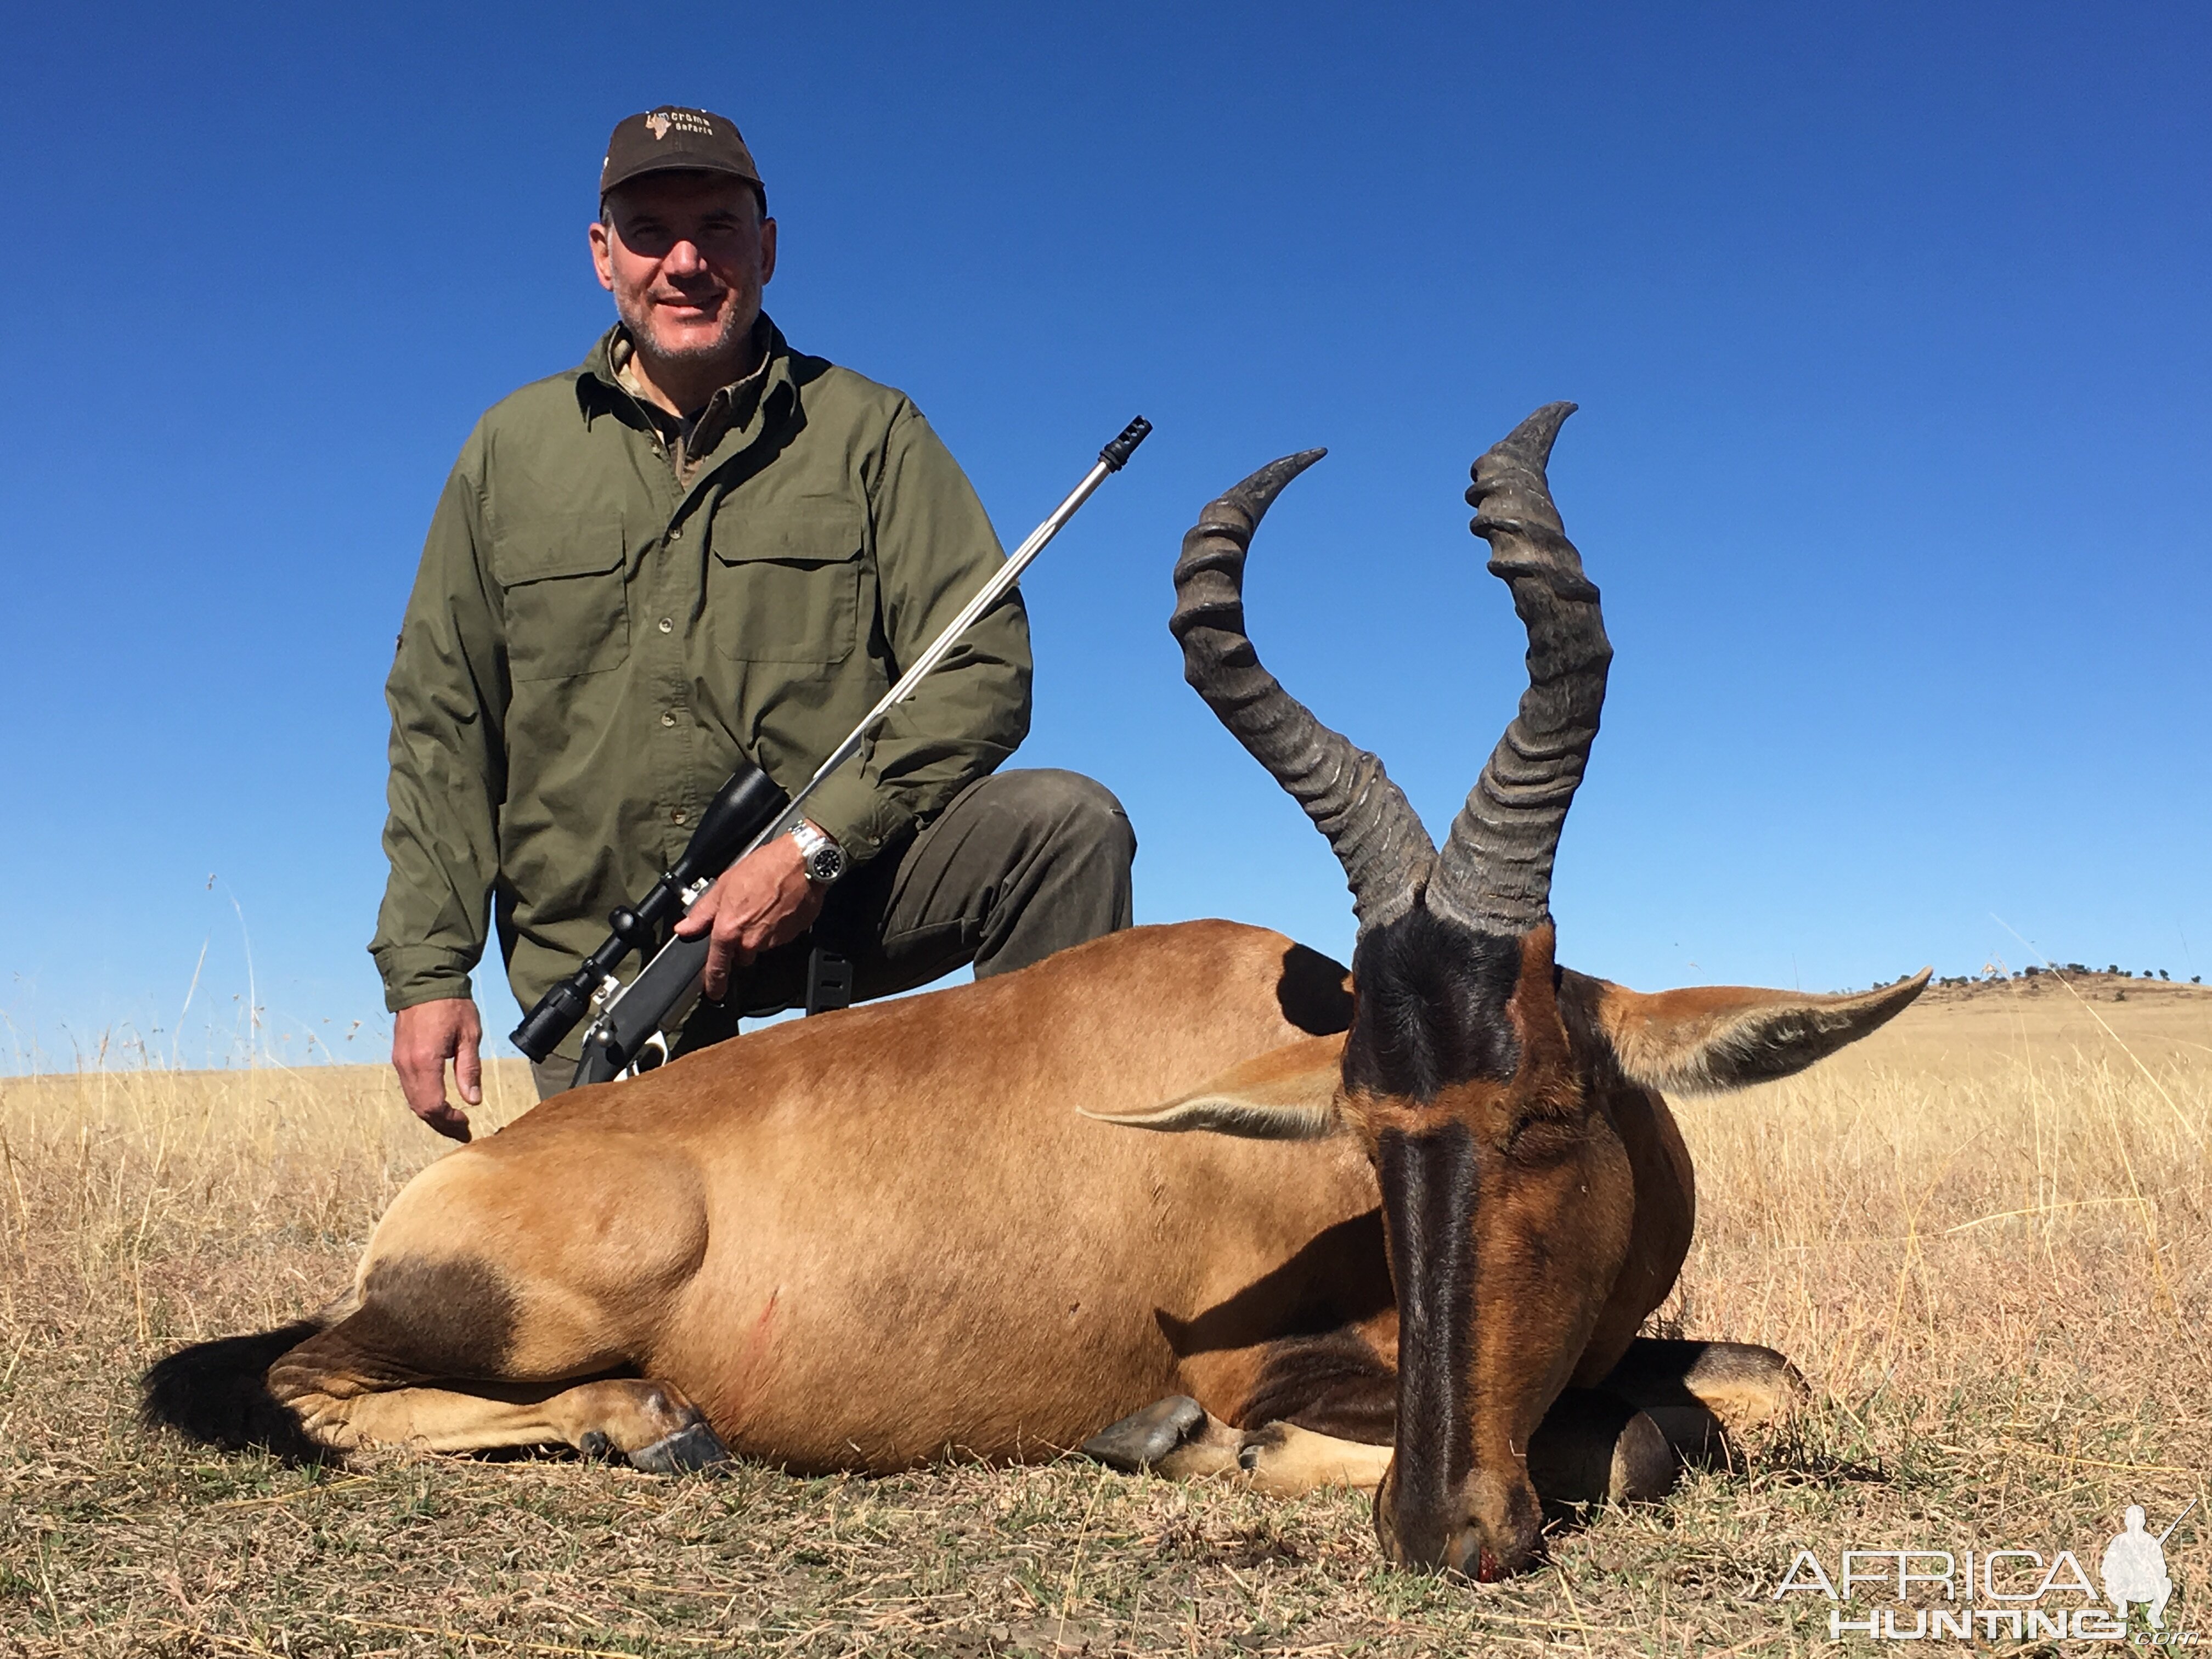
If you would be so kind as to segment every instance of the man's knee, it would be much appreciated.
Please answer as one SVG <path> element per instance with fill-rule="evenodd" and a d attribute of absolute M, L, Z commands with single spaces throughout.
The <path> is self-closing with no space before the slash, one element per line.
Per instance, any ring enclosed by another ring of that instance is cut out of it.
<path fill-rule="evenodd" d="M 1127 863 L 1133 859 L 1137 840 L 1127 813 L 1112 791 L 1086 775 L 1056 769 L 1036 769 L 1000 773 L 988 781 L 996 807 L 1018 818 L 1035 833 L 1073 852 L 1094 852 Z"/>
<path fill-rule="evenodd" d="M 979 978 L 1024 967 L 1057 951 L 1130 926 L 1133 917 L 1132 868 L 1137 841 L 1126 813 L 1110 791 L 1090 778 L 1063 770 L 1038 769 L 994 775 L 971 796 L 975 829 L 974 874 L 986 878 L 971 890 L 982 901 L 974 967 Z"/>

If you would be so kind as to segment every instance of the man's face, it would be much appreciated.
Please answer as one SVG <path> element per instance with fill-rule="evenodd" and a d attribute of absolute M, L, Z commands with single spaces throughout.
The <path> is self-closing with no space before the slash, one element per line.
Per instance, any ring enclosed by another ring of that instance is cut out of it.
<path fill-rule="evenodd" d="M 623 185 L 609 198 L 614 225 L 592 224 L 589 238 L 599 280 L 613 294 L 619 315 L 642 350 L 662 360 L 709 359 L 741 351 L 761 308 L 763 289 L 775 271 L 776 222 L 763 217 L 758 198 L 748 185 L 720 174 L 680 172 L 648 175 Z"/>

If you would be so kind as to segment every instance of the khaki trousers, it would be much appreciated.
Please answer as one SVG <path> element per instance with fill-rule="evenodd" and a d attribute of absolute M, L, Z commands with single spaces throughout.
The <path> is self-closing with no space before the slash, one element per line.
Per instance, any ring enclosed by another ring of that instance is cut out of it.
<path fill-rule="evenodd" d="M 1113 793 L 1086 776 L 1058 769 L 995 773 L 967 787 L 940 815 L 837 884 L 811 932 L 738 971 L 725 1002 L 695 1008 L 674 1046 L 678 1056 L 736 1034 L 740 1016 L 761 1017 L 804 1005 L 809 951 L 817 945 L 851 960 L 855 1002 L 917 988 L 972 963 L 978 978 L 1024 968 L 1058 951 L 1130 926 L 1135 833 Z M 574 1072 L 580 1034 L 532 1071 L 541 1100 L 566 1090 Z"/>

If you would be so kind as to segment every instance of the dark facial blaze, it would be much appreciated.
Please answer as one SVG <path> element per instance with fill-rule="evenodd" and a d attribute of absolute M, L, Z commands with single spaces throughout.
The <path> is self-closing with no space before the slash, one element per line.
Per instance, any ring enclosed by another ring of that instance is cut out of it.
<path fill-rule="evenodd" d="M 1468 1400 L 1452 1379 L 1467 1376 L 1472 1361 L 1476 1146 L 1468 1126 L 1449 1119 L 1425 1134 L 1388 1128 L 1377 1137 L 1376 1155 L 1400 1316 L 1399 1399 L 1387 1539 L 1405 1559 L 1467 1569 L 1452 1553 L 1467 1519 L 1460 1495 L 1473 1464 L 1474 1441 L 1467 1419 Z M 1406 1456 L 1408 1446 L 1424 1449 L 1420 1456 Z"/>
<path fill-rule="evenodd" d="M 1626 1164 L 1602 1116 L 1590 1113 L 1555 1000 L 1550 927 L 1517 940 L 1482 933 L 1418 908 L 1362 939 L 1354 972 L 1358 1000 L 1343 1061 L 1347 1099 L 1368 1136 L 1378 1173 L 1400 1318 L 1399 1403 L 1395 1462 L 1377 1498 L 1377 1530 L 1394 1559 L 1488 1577 L 1523 1567 L 1540 1547 L 1540 1509 L 1525 1468 L 1527 1440 L 1574 1367 L 1626 1249 L 1625 1218 L 1607 1212 Z"/>

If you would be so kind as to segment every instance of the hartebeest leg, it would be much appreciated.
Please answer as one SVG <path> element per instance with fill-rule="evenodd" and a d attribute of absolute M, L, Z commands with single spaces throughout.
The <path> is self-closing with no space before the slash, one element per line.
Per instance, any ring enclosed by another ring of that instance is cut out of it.
<path fill-rule="evenodd" d="M 1380 1484 L 1393 1456 L 1393 1446 L 1342 1439 L 1280 1420 L 1242 1431 L 1223 1423 L 1188 1396 L 1172 1396 L 1123 1419 L 1084 1443 L 1083 1452 L 1126 1473 L 1146 1470 L 1176 1480 L 1231 1474 L 1273 1496 L 1292 1496 L 1331 1485 L 1371 1491 Z M 1663 1495 L 1674 1483 L 1674 1461 L 1667 1436 L 1650 1417 L 1615 1398 L 1570 1389 L 1554 1403 L 1533 1439 L 1527 1455 L 1530 1476 L 1541 1498 L 1558 1503 L 1646 1501 Z"/>
<path fill-rule="evenodd" d="M 1639 1337 L 1600 1386 L 1601 1391 L 1642 1412 L 1656 1422 L 1681 1459 L 1692 1463 L 1719 1462 L 1729 1455 L 1729 1436 L 1784 1419 L 1808 1397 L 1807 1385 L 1795 1366 L 1779 1352 L 1754 1345 Z"/>
<path fill-rule="evenodd" d="M 475 1380 L 441 1375 L 455 1368 L 426 1362 L 415 1331 L 372 1304 L 288 1351 L 270 1366 L 265 1382 L 270 1398 L 293 1413 L 311 1440 L 340 1450 L 372 1443 L 414 1444 L 441 1451 L 563 1443 L 596 1455 L 619 1453 L 649 1473 L 677 1474 L 725 1462 L 729 1455 L 702 1415 L 673 1384 L 646 1378 Z"/>
<path fill-rule="evenodd" d="M 481 1389 L 416 1387 L 342 1397 L 312 1389 L 281 1400 L 300 1415 L 303 1429 L 318 1443 L 343 1450 L 372 1444 L 410 1445 L 441 1453 L 563 1443 L 596 1456 L 623 1455 L 635 1467 L 656 1474 L 682 1474 L 728 1461 L 728 1454 L 700 1413 L 672 1384 L 638 1379 L 606 1379 L 582 1384 L 481 1385 Z"/>
<path fill-rule="evenodd" d="M 1393 1456 L 1393 1448 L 1334 1437 L 1282 1421 L 1243 1432 L 1237 1462 L 1256 1490 L 1275 1496 L 1293 1496 L 1322 1487 L 1338 1486 L 1372 1492 L 1381 1482 Z"/>
<path fill-rule="evenodd" d="M 1178 1395 L 1159 1401 L 1108 1427 L 1083 1445 L 1083 1452 L 1126 1473 L 1149 1470 L 1168 1479 L 1184 1480 L 1224 1474 L 1240 1476 L 1261 1492 L 1288 1497 L 1331 1485 L 1372 1491 L 1389 1463 L 1391 1447 L 1340 1439 L 1282 1421 L 1242 1431 L 1210 1415 L 1195 1400 Z"/>
<path fill-rule="evenodd" d="M 1555 1399 L 1525 1448 L 1527 1472 L 1540 1499 L 1549 1504 L 1650 1501 L 1665 1496 L 1676 1477 L 1675 1458 L 1663 1430 L 1647 1414 L 1618 1398 L 1592 1391 L 1568 1389 Z"/>

